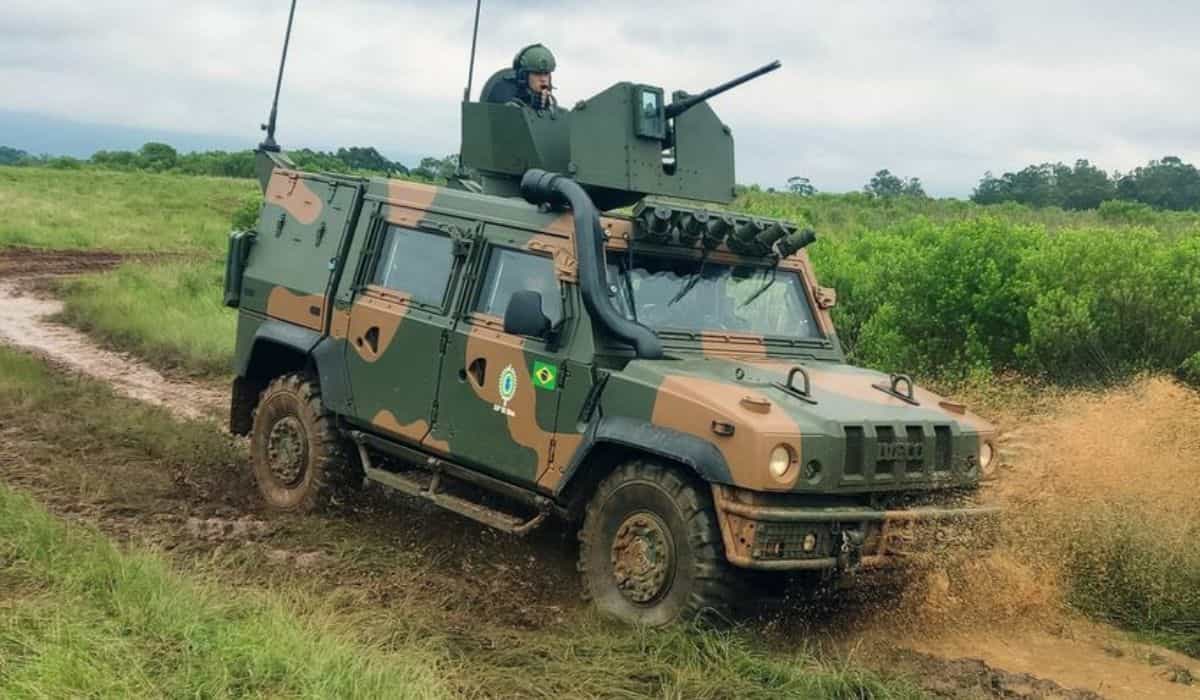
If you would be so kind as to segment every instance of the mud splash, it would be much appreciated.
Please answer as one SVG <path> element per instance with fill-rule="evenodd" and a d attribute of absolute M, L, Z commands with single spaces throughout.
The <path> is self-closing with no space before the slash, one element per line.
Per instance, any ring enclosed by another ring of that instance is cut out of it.
<path fill-rule="evenodd" d="M 1200 669 L 1198 660 L 1135 641 L 1110 627 L 1079 618 L 1067 605 L 1069 582 L 1061 563 L 1064 543 L 1092 543 L 1101 535 L 1088 529 L 1085 518 L 1117 518 L 1122 509 L 1174 551 L 1194 551 L 1198 544 L 1186 534 L 1200 531 L 1200 509 L 1190 485 L 1200 482 L 1200 395 L 1165 377 L 1146 377 L 1113 391 L 1064 393 L 1047 401 L 1035 414 L 1023 407 L 995 416 L 1005 431 L 1001 477 L 983 489 L 982 499 L 1004 506 L 1006 515 L 998 543 L 985 552 L 930 553 L 914 562 L 902 592 L 891 600 L 868 602 L 852 635 L 879 648 L 901 647 L 944 661 L 943 673 L 954 675 L 960 660 L 979 660 L 991 668 L 1055 681 L 1060 687 L 1110 698 L 1200 698 L 1200 686 L 1189 683 Z M 1032 687 L 1026 692 L 997 694 L 1002 697 L 1077 697 Z M 927 673 L 929 661 L 916 666 Z"/>

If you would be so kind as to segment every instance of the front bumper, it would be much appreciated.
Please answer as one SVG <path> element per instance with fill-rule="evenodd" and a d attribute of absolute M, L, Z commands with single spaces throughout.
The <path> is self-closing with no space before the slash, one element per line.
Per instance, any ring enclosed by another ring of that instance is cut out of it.
<path fill-rule="evenodd" d="M 999 508 L 982 506 L 922 507 L 888 510 L 857 506 L 828 507 L 766 501 L 759 493 L 713 484 L 713 499 L 729 562 L 743 568 L 780 571 L 843 570 L 890 565 L 910 553 L 910 548 L 936 536 L 941 526 L 973 530 L 976 523 L 993 520 L 1001 513 Z"/>

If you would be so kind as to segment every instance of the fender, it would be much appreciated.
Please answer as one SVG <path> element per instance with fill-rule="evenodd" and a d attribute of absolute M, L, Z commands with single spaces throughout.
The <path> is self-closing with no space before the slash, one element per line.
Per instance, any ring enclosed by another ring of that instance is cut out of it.
<path fill-rule="evenodd" d="M 250 352 L 239 353 L 235 365 L 235 372 L 238 377 L 247 377 L 250 371 L 252 359 L 259 349 L 269 344 L 297 351 L 307 357 L 322 337 L 318 332 L 289 323 L 273 319 L 265 319 L 256 329 L 250 345 Z"/>
<path fill-rule="evenodd" d="M 580 446 L 576 451 L 554 495 L 559 496 L 568 490 L 578 475 L 579 470 L 595 447 L 604 444 L 614 444 L 632 448 L 686 465 L 705 482 L 733 486 L 733 480 L 728 466 L 722 454 L 712 443 L 699 437 L 657 425 L 645 420 L 619 416 L 600 418 L 589 427 Z"/>

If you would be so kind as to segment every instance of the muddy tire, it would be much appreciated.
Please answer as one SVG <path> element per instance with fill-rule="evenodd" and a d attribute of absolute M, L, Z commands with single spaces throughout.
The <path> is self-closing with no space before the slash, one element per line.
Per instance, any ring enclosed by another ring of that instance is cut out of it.
<path fill-rule="evenodd" d="M 307 512 L 329 504 L 353 479 L 352 468 L 343 439 L 337 431 L 333 416 L 322 406 L 318 382 L 299 374 L 288 374 L 273 380 L 262 393 L 254 413 L 251 435 L 251 458 L 254 477 L 260 492 L 270 509 L 291 512 Z"/>
<path fill-rule="evenodd" d="M 683 620 L 702 618 L 719 622 L 728 619 L 736 575 L 725 559 L 721 537 L 708 491 L 668 466 L 649 461 L 633 461 L 623 465 L 602 482 L 588 505 L 579 537 L 581 544 L 578 568 L 582 575 L 584 592 L 604 614 L 632 624 L 660 626 Z"/>

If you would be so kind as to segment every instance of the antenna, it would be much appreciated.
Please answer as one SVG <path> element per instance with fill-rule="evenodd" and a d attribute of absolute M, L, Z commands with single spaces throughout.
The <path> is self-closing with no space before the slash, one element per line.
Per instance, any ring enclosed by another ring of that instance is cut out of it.
<path fill-rule="evenodd" d="M 476 45 L 478 33 L 481 4 L 482 0 L 477 0 L 471 49 L 467 85 L 464 91 L 463 98 L 463 102 L 469 102 L 473 78 L 473 73 L 476 51 Z"/>
<path fill-rule="evenodd" d="M 284 68 L 286 61 L 296 4 L 296 0 L 292 0 L 278 74 L 273 103 L 269 117 L 268 123 L 261 125 L 261 129 L 267 132 L 266 139 L 260 144 L 259 148 L 264 151 L 279 152 L 280 148 L 274 138 L 275 133 L 279 98 Z"/>

